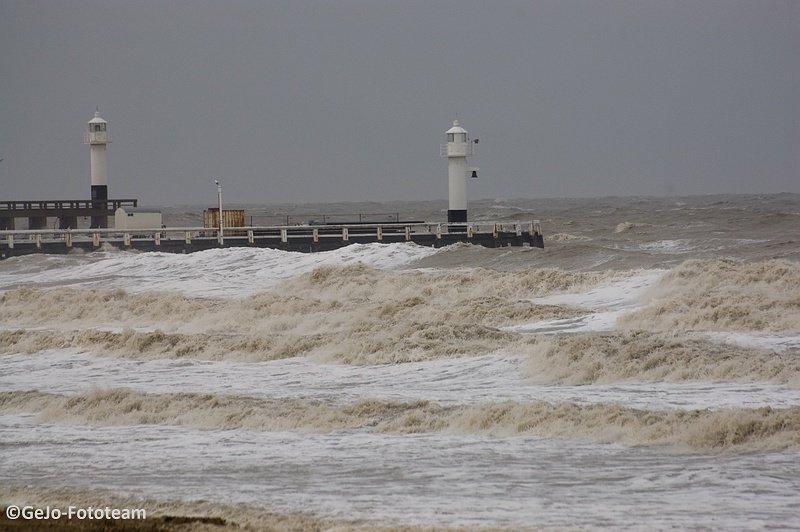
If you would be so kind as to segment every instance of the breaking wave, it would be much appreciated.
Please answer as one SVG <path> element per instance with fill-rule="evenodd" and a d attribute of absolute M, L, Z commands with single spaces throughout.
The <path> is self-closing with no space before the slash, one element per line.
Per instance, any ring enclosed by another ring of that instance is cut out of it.
<path fill-rule="evenodd" d="M 19 288 L 0 295 L 0 320 L 8 329 L 0 332 L 0 350 L 22 352 L 68 347 L 139 357 L 191 357 L 211 359 L 264 360 L 304 355 L 351 363 L 383 363 L 488 353 L 521 340 L 513 333 L 498 330 L 508 324 L 574 317 L 582 311 L 563 306 L 535 304 L 529 298 L 542 294 L 591 286 L 617 275 L 610 273 L 572 273 L 555 270 L 530 270 L 506 273 L 479 269 L 464 271 L 383 271 L 359 264 L 343 266 L 324 266 L 283 282 L 269 291 L 240 299 L 197 299 L 174 293 L 130 293 L 120 290 L 37 289 Z"/>
<path fill-rule="evenodd" d="M 290 252 L 263 248 L 242 248 L 212 249 L 189 254 L 122 252 L 98 253 L 49 259 L 42 264 L 38 256 L 18 257 L 0 272 L 0 291 L 22 286 L 39 287 L 72 285 L 87 288 L 117 288 L 134 292 L 149 291 L 170 291 L 198 297 L 243 297 L 271 288 L 283 280 L 325 265 L 331 266 L 363 263 L 379 269 L 403 268 L 422 258 L 439 253 L 447 248 L 434 248 L 404 243 L 388 244 L 356 244 L 330 251 L 315 253 Z"/>
<path fill-rule="evenodd" d="M 255 362 L 305 356 L 322 361 L 356 364 L 372 364 L 410 362 L 462 356 L 476 356 L 493 352 L 504 346 L 524 345 L 526 341 L 511 333 L 484 326 L 412 322 L 391 326 L 378 322 L 360 322 L 354 327 L 339 331 L 309 334 L 294 334 L 286 333 L 241 335 L 168 334 L 160 330 L 145 332 L 128 329 L 118 332 L 93 330 L 71 331 L 0 331 L 0 352 L 13 353 L 34 353 L 50 349 L 72 348 L 76 350 L 138 359 L 190 358 L 204 360 L 220 360 L 244 362 Z"/>
<path fill-rule="evenodd" d="M 248 321 L 266 316 L 293 316 L 323 311 L 333 313 L 354 310 L 389 313 L 413 306 L 416 314 L 425 306 L 440 308 L 457 322 L 460 318 L 479 319 L 482 324 L 505 325 L 509 321 L 528 319 L 526 299 L 559 291 L 587 288 L 620 275 L 613 273 L 577 273 L 546 269 L 515 272 L 500 272 L 479 269 L 463 271 L 420 271 L 398 272 L 377 270 L 362 264 L 349 266 L 324 266 L 283 282 L 272 289 L 243 299 L 197 299 L 173 293 L 153 292 L 134 294 L 121 290 L 80 290 L 72 288 L 49 289 L 21 288 L 0 295 L 0 319 L 3 323 L 22 326 L 73 323 L 82 326 L 117 324 L 121 326 L 159 326 L 166 329 L 172 324 L 176 330 L 189 330 L 196 325 L 201 330 L 239 331 L 247 328 Z M 465 308 L 464 303 L 475 303 L 475 307 Z"/>
<path fill-rule="evenodd" d="M 652 301 L 647 306 L 622 316 L 617 323 L 624 328 L 663 331 L 713 330 L 744 331 L 775 331 L 800 330 L 800 264 L 784 260 L 772 260 L 752 263 L 723 259 L 708 260 L 690 260 L 671 270 L 661 278 L 651 293 Z"/>
<path fill-rule="evenodd" d="M 333 340 L 331 335 L 217 335 L 166 333 L 160 330 L 150 331 L 137 331 L 129 328 L 119 332 L 88 329 L 71 331 L 54 331 L 22 330 L 0 331 L 0 352 L 35 353 L 52 349 L 74 349 L 96 353 L 138 359 L 191 358 L 205 360 L 222 360 L 250 362 L 281 359 L 310 354 L 315 349 Z"/>
<path fill-rule="evenodd" d="M 546 236 L 544 240 L 553 241 L 560 241 L 562 242 L 579 240 L 580 241 L 587 241 L 591 238 L 584 236 L 574 235 L 567 233 L 554 233 L 554 234 Z"/>
<path fill-rule="evenodd" d="M 648 223 L 638 223 L 625 221 L 618 224 L 615 229 L 613 233 L 620 233 L 629 232 L 633 230 L 639 230 L 651 228 L 654 226 Z"/>
<path fill-rule="evenodd" d="M 653 381 L 715 380 L 732 381 L 770 381 L 800 387 L 800 354 L 797 350 L 779 354 L 771 351 L 722 344 L 705 339 L 675 337 L 638 331 L 632 332 L 556 336 L 541 340 L 533 346 L 522 367 L 523 374 L 537 382 L 577 385 L 618 382 L 624 380 Z"/>
<path fill-rule="evenodd" d="M 607 384 L 630 380 L 649 382 L 714 381 L 739 382 L 772 382 L 800 389 L 800 350 L 790 347 L 780 352 L 759 348 L 731 345 L 698 336 L 680 337 L 646 332 L 594 333 L 539 337 L 511 333 L 487 327 L 410 323 L 404 331 L 396 328 L 385 331 L 337 332 L 302 335 L 283 334 L 267 335 L 201 335 L 168 334 L 161 331 L 142 332 L 128 329 L 121 332 L 91 330 L 75 331 L 0 331 L 0 352 L 34 354 L 56 349 L 70 349 L 82 352 L 141 360 L 188 358 L 198 360 L 237 362 L 259 362 L 297 357 L 307 357 L 315 361 L 360 365 L 413 362 L 501 353 L 521 358 L 521 375 L 537 384 L 564 384 L 568 385 Z"/>
<path fill-rule="evenodd" d="M 777 409 L 767 407 L 755 409 L 737 408 L 718 410 L 681 410 L 659 411 L 631 409 L 617 404 L 531 403 L 508 402 L 474 405 L 442 406 L 428 401 L 396 402 L 364 400 L 349 404 L 337 404 L 305 399 L 258 399 L 233 396 L 180 393 L 174 394 L 150 394 L 121 389 L 94 391 L 68 396 L 36 392 L 0 392 L 0 411 L 37 413 L 44 422 L 113 425 L 166 424 L 218 430 L 239 429 L 262 431 L 325 432 L 356 429 L 380 432 L 418 433 L 478 434 L 495 437 L 522 435 L 581 440 L 638 446 L 665 445 L 696 450 L 755 449 L 783 449 L 800 447 L 800 407 Z"/>

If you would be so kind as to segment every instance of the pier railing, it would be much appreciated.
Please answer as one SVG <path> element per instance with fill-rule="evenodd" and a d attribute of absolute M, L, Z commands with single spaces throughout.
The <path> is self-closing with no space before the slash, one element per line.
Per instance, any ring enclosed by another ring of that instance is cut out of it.
<path fill-rule="evenodd" d="M 137 207 L 138 199 L 111 199 L 109 200 L 32 200 L 10 201 L 0 201 L 0 211 L 54 211 L 71 209 L 74 210 L 83 210 L 100 209 L 113 211 L 120 207 Z"/>
<path fill-rule="evenodd" d="M 76 248 L 91 251 L 106 245 L 124 249 L 185 252 L 219 247 L 251 246 L 306 251 L 333 249 L 353 243 L 385 242 L 413 242 L 424 245 L 441 246 L 456 242 L 471 242 L 492 247 L 527 244 L 537 246 L 541 243 L 541 230 L 538 220 L 528 222 L 422 223 L 349 224 L 335 225 L 297 225 L 224 227 L 221 236 L 217 228 L 197 227 L 169 227 L 138 229 L 52 229 L 30 230 L 0 230 L 0 258 L 30 253 L 64 253 Z"/>

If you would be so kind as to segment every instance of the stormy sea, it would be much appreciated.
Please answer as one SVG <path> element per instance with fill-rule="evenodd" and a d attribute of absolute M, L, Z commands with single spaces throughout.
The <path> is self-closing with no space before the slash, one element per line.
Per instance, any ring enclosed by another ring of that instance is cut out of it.
<path fill-rule="evenodd" d="M 599 530 L 707 529 L 718 530 L 800 529 L 800 195 L 706 196 L 680 198 L 498 199 L 471 203 L 471 220 L 541 221 L 546 247 L 488 249 L 463 243 L 438 249 L 406 244 L 355 245 L 317 255 L 238 247 L 183 255 L 106 250 L 88 254 L 27 256 L 0 261 L 0 505 L 89 505 L 147 509 L 148 513 L 220 518 L 205 526 L 337 530 L 381 528 Z M 402 219 L 445 220 L 446 204 L 434 202 L 245 206 L 251 222 L 329 214 L 397 212 Z M 167 226 L 199 226 L 203 206 L 163 208 Z"/>

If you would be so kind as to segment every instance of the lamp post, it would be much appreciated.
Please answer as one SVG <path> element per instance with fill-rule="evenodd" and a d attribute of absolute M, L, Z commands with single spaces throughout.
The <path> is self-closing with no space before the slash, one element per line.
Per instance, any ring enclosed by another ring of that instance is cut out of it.
<path fill-rule="evenodd" d="M 215 179 L 214 182 L 217 186 L 218 198 L 219 211 L 218 212 L 218 241 L 220 245 L 223 245 L 223 218 L 222 195 L 222 186 L 219 181 Z"/>

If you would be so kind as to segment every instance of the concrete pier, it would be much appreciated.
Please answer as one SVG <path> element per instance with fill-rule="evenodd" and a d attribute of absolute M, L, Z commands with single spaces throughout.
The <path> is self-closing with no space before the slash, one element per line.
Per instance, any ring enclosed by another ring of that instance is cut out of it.
<path fill-rule="evenodd" d="M 424 246 L 441 247 L 459 242 L 465 242 L 492 248 L 514 246 L 544 247 L 539 221 L 521 223 L 482 222 L 462 224 L 443 223 L 395 224 L 305 225 L 225 228 L 224 238 L 219 238 L 214 228 L 199 227 L 138 229 L 134 231 L 122 231 L 114 229 L 100 229 L 0 230 L 0 259 L 36 253 L 64 254 L 79 250 L 90 252 L 109 246 L 124 250 L 153 251 L 187 253 L 216 248 L 243 247 L 269 248 L 300 252 L 328 251 L 352 244 L 412 242 Z"/>

